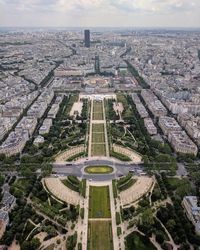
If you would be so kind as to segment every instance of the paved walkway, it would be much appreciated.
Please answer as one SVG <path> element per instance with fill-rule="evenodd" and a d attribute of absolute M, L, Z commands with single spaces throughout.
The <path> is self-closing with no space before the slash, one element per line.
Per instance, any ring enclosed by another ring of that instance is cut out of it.
<path fill-rule="evenodd" d="M 120 196 L 123 206 L 129 205 L 129 204 L 133 203 L 139 199 L 150 190 L 154 182 L 154 179 L 151 177 L 143 176 L 139 176 L 141 177 L 137 177 L 137 179 L 135 183 L 129 188 L 125 190 L 120 193 Z"/>
<path fill-rule="evenodd" d="M 131 159 L 131 161 L 137 164 L 137 163 L 141 163 L 142 161 L 142 156 L 133 150 L 129 148 L 126 148 L 122 146 L 115 144 L 113 144 L 113 148 L 114 152 L 119 153 L 125 155 Z"/>
<path fill-rule="evenodd" d="M 79 204 L 80 201 L 81 203 L 82 198 L 79 194 L 79 193 L 72 190 L 62 183 L 60 179 L 59 178 L 49 177 L 48 178 L 44 178 L 44 180 L 43 180 L 46 186 L 50 193 L 51 193 L 56 197 L 62 201 L 66 202 L 67 203 L 75 205 L 75 206 Z"/>
<path fill-rule="evenodd" d="M 88 221 L 111 221 L 111 218 L 89 218 Z"/>
<path fill-rule="evenodd" d="M 106 148 L 106 156 L 109 157 L 109 152 L 108 137 L 107 132 L 106 119 L 105 110 L 105 106 L 104 99 L 102 103 L 103 107 L 103 118 L 105 122 L 104 125 L 105 140 Z"/>
<path fill-rule="evenodd" d="M 79 218 L 79 220 L 77 226 L 77 232 L 78 236 L 77 238 L 77 242 L 81 242 L 82 244 L 82 250 L 87 250 L 87 241 L 88 227 L 89 203 L 89 186 L 87 181 L 86 183 L 86 197 L 80 204 L 80 208 L 84 208 L 84 219 Z M 77 246 L 78 248 L 78 243 Z"/>
<path fill-rule="evenodd" d="M 178 250 L 180 246 L 175 244 L 175 243 L 172 237 L 171 236 L 171 235 L 165 226 L 161 221 L 161 220 L 156 217 L 156 220 L 159 221 L 160 224 L 163 228 L 169 239 L 168 243 L 170 243 L 172 245 L 173 249 L 174 250 Z"/>
<path fill-rule="evenodd" d="M 62 152 L 58 154 L 55 158 L 55 162 L 65 162 L 71 157 L 78 154 L 86 151 L 86 149 L 84 145 L 80 145 L 80 146 L 73 147 Z"/>
<path fill-rule="evenodd" d="M 88 157 L 91 157 L 91 153 L 92 139 L 92 125 L 93 111 L 93 99 L 91 102 L 90 118 L 89 133 L 88 149 Z"/>
<path fill-rule="evenodd" d="M 120 240 L 117 235 L 117 231 L 116 218 L 116 211 L 114 201 L 113 190 L 112 183 L 111 181 L 109 185 L 110 197 L 110 208 L 111 212 L 112 226 L 113 241 L 113 245 L 114 249 L 115 250 L 119 249 L 120 241 Z M 122 247 L 121 249 L 123 249 Z"/>

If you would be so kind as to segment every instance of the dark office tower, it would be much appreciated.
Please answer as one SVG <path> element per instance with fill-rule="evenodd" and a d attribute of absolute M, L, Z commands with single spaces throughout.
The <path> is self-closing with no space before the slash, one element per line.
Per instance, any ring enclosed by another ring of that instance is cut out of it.
<path fill-rule="evenodd" d="M 84 30 L 84 37 L 85 47 L 89 48 L 90 46 L 90 30 Z"/>
<path fill-rule="evenodd" d="M 100 62 L 99 57 L 97 54 L 95 57 L 95 73 L 99 74 L 100 72 Z"/>

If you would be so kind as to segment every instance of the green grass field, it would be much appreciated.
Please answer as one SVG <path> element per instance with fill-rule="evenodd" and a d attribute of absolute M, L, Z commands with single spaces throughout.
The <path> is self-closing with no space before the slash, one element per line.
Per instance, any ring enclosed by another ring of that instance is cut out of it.
<path fill-rule="evenodd" d="M 99 113 L 103 112 L 103 102 L 101 101 L 94 101 L 93 104 L 93 112 L 95 113 Z"/>
<path fill-rule="evenodd" d="M 92 142 L 91 155 L 94 156 L 105 156 L 106 154 L 105 136 L 104 131 L 104 124 L 93 124 L 92 127 Z"/>
<path fill-rule="evenodd" d="M 103 120 L 103 113 L 94 113 L 93 111 L 93 120 Z"/>
<path fill-rule="evenodd" d="M 91 150 L 91 156 L 105 156 L 106 154 L 106 148 L 105 144 L 92 144 L 91 147 L 92 147 Z"/>
<path fill-rule="evenodd" d="M 86 173 L 93 174 L 106 174 L 111 173 L 113 172 L 113 168 L 109 166 L 89 166 L 84 169 L 84 170 Z"/>
<path fill-rule="evenodd" d="M 92 133 L 104 133 L 104 124 L 92 124 Z"/>
<path fill-rule="evenodd" d="M 105 137 L 104 133 L 92 133 L 92 143 L 105 143 Z"/>
<path fill-rule="evenodd" d="M 90 187 L 89 196 L 89 218 L 109 218 L 111 217 L 110 206 L 110 199 L 109 190 L 108 186 L 99 187 L 93 186 Z"/>
<path fill-rule="evenodd" d="M 102 101 L 94 101 L 93 104 L 93 120 L 103 120 L 103 105 Z"/>
<path fill-rule="evenodd" d="M 109 221 L 90 221 L 88 227 L 88 250 L 113 250 L 112 233 L 112 229 L 111 222 Z"/>

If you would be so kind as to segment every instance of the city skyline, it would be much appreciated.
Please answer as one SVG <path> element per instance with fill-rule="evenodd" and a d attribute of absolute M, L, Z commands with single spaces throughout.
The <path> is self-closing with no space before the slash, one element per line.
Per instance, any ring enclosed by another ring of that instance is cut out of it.
<path fill-rule="evenodd" d="M 98 0 L 89 1 L 87 0 L 67 0 L 44 0 L 29 0 L 24 3 L 24 1 L 18 0 L 13 1 L 7 0 L 0 0 L 0 26 L 39 27 L 100 27 L 179 27 L 200 27 L 200 19 L 199 15 L 200 3 L 196 0 L 189 2 L 186 0 L 171 0 L 167 1 L 159 0 L 136 1 L 126 0 Z"/>

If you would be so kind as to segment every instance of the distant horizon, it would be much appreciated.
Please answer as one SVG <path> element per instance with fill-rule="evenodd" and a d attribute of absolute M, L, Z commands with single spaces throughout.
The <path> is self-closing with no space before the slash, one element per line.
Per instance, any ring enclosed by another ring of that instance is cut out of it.
<path fill-rule="evenodd" d="M 189 27 L 185 26 L 179 26 L 175 27 L 171 26 L 1 26 L 0 24 L 0 29 L 92 29 L 132 29 L 158 29 L 156 30 L 163 29 L 175 30 L 180 29 L 184 30 L 195 29 L 200 29 L 200 26 L 193 26 Z"/>

